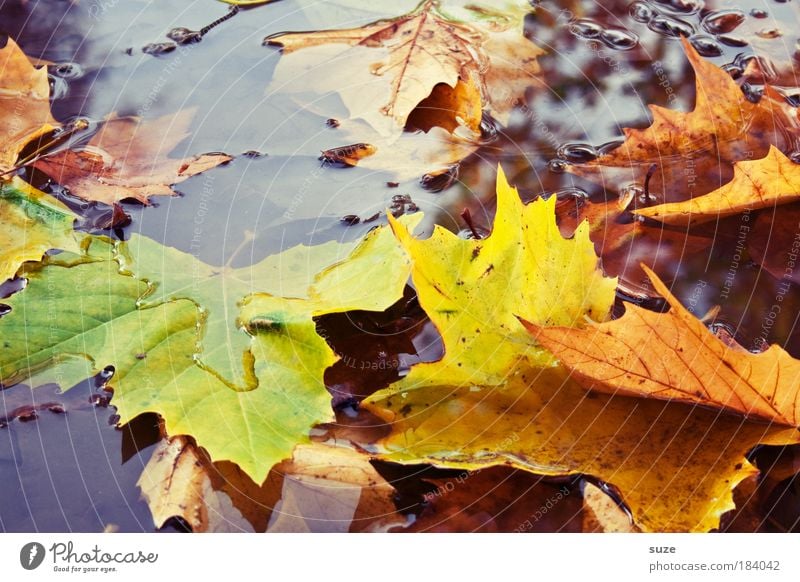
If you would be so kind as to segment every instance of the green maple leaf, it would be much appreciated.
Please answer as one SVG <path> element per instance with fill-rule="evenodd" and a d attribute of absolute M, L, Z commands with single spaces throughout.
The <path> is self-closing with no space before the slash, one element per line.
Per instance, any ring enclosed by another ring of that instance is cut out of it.
<path fill-rule="evenodd" d="M 140 237 L 115 245 L 96 237 L 89 238 L 86 254 L 64 253 L 24 270 L 28 287 L 5 301 L 13 311 L 0 319 L 0 384 L 11 385 L 56 364 L 85 362 L 86 366 L 59 366 L 59 382 L 63 387 L 109 365 L 116 367 L 111 387 L 122 424 L 147 411 L 161 414 L 169 434 L 190 434 L 216 460 L 233 460 L 256 481 L 262 481 L 273 464 L 289 456 L 295 444 L 306 441 L 310 426 L 334 419 L 322 373 L 337 357 L 316 331 L 313 316 L 356 309 L 384 310 L 401 297 L 411 264 L 387 227 L 374 230 L 360 243 L 297 247 L 243 269 L 211 268 L 192 256 Z M 406 219 L 412 229 L 422 216 Z M 239 300 L 244 311 L 237 318 Z"/>

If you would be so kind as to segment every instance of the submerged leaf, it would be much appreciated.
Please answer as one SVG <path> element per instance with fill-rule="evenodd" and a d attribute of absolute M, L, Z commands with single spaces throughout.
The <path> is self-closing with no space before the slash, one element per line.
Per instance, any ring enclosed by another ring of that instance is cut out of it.
<path fill-rule="evenodd" d="M 186 108 L 176 114 L 150 120 L 128 117 L 111 117 L 81 150 L 64 150 L 37 160 L 33 165 L 80 198 L 111 204 L 124 199 L 134 199 L 146 205 L 151 196 L 175 194 L 171 186 L 199 173 L 231 160 L 230 156 L 219 154 L 200 155 L 190 159 L 174 159 L 167 156 L 189 133 L 189 127 L 194 111 Z"/>
<path fill-rule="evenodd" d="M 266 43 L 283 47 L 283 55 L 272 84 L 284 91 L 325 90 L 326 81 L 335 81 L 331 88 L 340 94 L 352 117 L 364 119 L 383 134 L 395 134 L 403 129 L 412 111 L 431 94 L 437 84 L 445 84 L 454 90 L 448 100 L 438 99 L 439 106 L 449 110 L 450 123 L 455 121 L 456 113 L 465 112 L 464 125 L 475 127 L 482 108 L 487 108 L 504 122 L 539 69 L 536 59 L 544 52 L 522 35 L 523 18 L 531 8 L 526 2 L 510 1 L 499 6 L 477 3 L 467 4 L 437 0 L 424 0 L 412 12 L 394 19 L 382 20 L 360 28 L 283 34 L 266 38 Z M 339 63 L 322 72 L 317 65 L 322 59 L 346 63 L 348 83 L 343 87 Z M 303 62 L 315 62 L 315 74 L 299 77 Z M 459 81 L 478 87 L 479 91 L 457 91 Z M 471 102 L 465 109 L 461 103 L 464 98 Z M 313 87 L 305 86 L 313 79 Z"/>

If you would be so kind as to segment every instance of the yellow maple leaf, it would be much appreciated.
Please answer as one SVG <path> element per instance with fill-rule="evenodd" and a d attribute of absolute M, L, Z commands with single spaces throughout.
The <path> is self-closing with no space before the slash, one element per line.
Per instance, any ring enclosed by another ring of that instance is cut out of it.
<path fill-rule="evenodd" d="M 516 315 L 547 325 L 575 325 L 587 317 L 598 321 L 606 318 L 614 299 L 616 279 L 603 277 L 590 239 L 588 223 L 581 223 L 570 240 L 561 237 L 554 215 L 555 197 L 537 200 L 526 206 L 499 167 L 497 178 L 497 210 L 492 233 L 483 240 L 464 240 L 437 225 L 430 239 L 415 239 L 404 225 L 390 218 L 393 230 L 413 262 L 412 276 L 420 302 L 443 338 L 446 353 L 441 361 L 416 365 L 407 377 L 392 389 L 403 390 L 439 383 L 496 385 L 502 383 L 513 366 L 522 359 L 540 365 L 551 361 L 550 355 L 530 341 Z"/>
<path fill-rule="evenodd" d="M 711 193 L 681 202 L 670 203 L 635 210 L 636 214 L 657 220 L 663 223 L 680 225 L 697 224 L 737 214 L 749 210 L 755 210 L 796 201 L 800 198 L 800 167 L 789 159 L 778 149 L 772 146 L 766 157 L 758 160 L 738 162 L 734 164 L 734 177 L 730 182 Z"/>

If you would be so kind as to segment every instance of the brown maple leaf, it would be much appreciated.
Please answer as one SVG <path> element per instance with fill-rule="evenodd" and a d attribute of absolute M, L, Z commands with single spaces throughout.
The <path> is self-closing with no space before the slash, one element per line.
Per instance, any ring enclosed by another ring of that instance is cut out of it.
<path fill-rule="evenodd" d="M 629 304 L 623 317 L 609 322 L 597 324 L 589 322 L 586 328 L 545 327 L 523 322 L 539 343 L 548 350 L 586 386 L 599 391 L 674 400 L 720 408 L 783 425 L 800 426 L 800 363 L 776 344 L 758 355 L 749 352 L 737 344 L 725 343 L 707 329 L 705 325 L 680 304 L 653 272 L 644 267 L 655 288 L 668 302 L 671 308 L 668 313 L 657 313 Z"/>
<path fill-rule="evenodd" d="M 189 127 L 194 111 L 182 110 L 175 114 L 151 120 L 142 120 L 132 117 L 110 117 L 82 150 L 62 150 L 35 161 L 32 165 L 80 198 L 112 204 L 124 199 L 134 199 L 148 205 L 150 196 L 175 194 L 171 186 L 199 173 L 231 160 L 230 156 L 223 154 L 206 154 L 187 159 L 174 159 L 166 156 L 189 134 Z"/>
<path fill-rule="evenodd" d="M 50 90 L 46 67 L 35 68 L 15 42 L 9 38 L 5 46 L 0 51 L 0 134 L 3 138 L 0 148 L 0 174 L 13 169 L 21 151 L 29 142 L 50 132 L 61 125 L 52 116 L 50 109 L 49 94 Z"/>
<path fill-rule="evenodd" d="M 523 17 L 531 8 L 524 2 L 514 3 L 504 12 L 490 6 L 477 3 L 462 7 L 448 6 L 442 0 L 425 0 L 413 11 L 397 18 L 375 22 L 360 28 L 284 34 L 265 38 L 265 44 L 281 46 L 284 54 L 275 77 L 281 79 L 281 69 L 291 69 L 291 77 L 273 84 L 286 89 L 287 84 L 307 77 L 316 84 L 312 88 L 318 90 L 327 74 L 353 116 L 364 119 L 384 135 L 402 131 L 412 111 L 442 83 L 454 90 L 436 96 L 436 108 L 448 110 L 451 118 L 466 111 L 470 119 L 462 119 L 465 125 L 476 130 L 482 105 L 504 123 L 539 69 L 537 58 L 544 52 L 522 35 Z M 317 69 L 307 75 L 298 75 L 305 63 L 313 61 L 317 65 L 324 58 L 332 60 L 328 71 Z M 306 58 L 287 63 L 287 54 L 306 53 Z M 474 84 L 480 91 L 458 90 L 459 83 Z M 470 106 L 463 106 L 462 99 L 471 99 Z M 340 82 L 345 75 L 348 83 Z"/>

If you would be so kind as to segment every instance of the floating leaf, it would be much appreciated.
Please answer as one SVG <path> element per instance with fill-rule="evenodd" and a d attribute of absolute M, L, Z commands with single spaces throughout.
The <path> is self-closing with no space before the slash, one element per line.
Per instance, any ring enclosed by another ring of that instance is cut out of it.
<path fill-rule="evenodd" d="M 421 304 L 441 334 L 445 345 L 445 355 L 441 361 L 416 365 L 402 382 L 392 387 L 395 392 L 436 384 L 464 384 L 495 385 L 503 382 L 511 369 L 520 361 L 547 363 L 552 360 L 549 354 L 529 341 L 516 316 L 528 317 L 545 325 L 576 325 L 586 316 L 600 321 L 606 318 L 614 299 L 615 280 L 603 277 L 588 232 L 588 224 L 582 223 L 569 241 L 561 236 L 554 218 L 555 197 L 537 200 L 525 206 L 500 169 L 497 178 L 497 210 L 492 233 L 484 240 L 464 240 L 438 226 L 428 240 L 418 240 L 402 225 L 392 220 L 394 232 L 413 261 L 412 275 Z"/>
<path fill-rule="evenodd" d="M 680 202 L 665 204 L 636 210 L 636 214 L 668 224 L 686 225 L 702 223 L 752 210 L 793 202 L 800 199 L 800 166 L 794 163 L 775 147 L 771 146 L 766 157 L 758 160 L 738 162 L 734 164 L 734 179 L 722 187 L 708 194 Z"/>
<path fill-rule="evenodd" d="M 171 186 L 197 174 L 229 161 L 232 157 L 222 154 L 200 155 L 190 159 L 174 159 L 166 156 L 189 134 L 189 127 L 194 111 L 190 109 L 184 109 L 175 114 L 152 120 L 143 120 L 131 117 L 110 117 L 82 150 L 64 150 L 37 160 L 33 165 L 79 198 L 111 204 L 126 199 L 134 199 L 146 205 L 152 196 L 175 194 Z"/>
<path fill-rule="evenodd" d="M 317 330 L 312 316 L 356 309 L 384 310 L 401 297 L 411 267 L 387 227 L 372 232 L 340 262 L 342 248 L 330 244 L 318 252 L 300 247 L 254 266 L 213 277 L 203 270 L 210 268 L 187 254 L 162 248 L 162 270 L 153 259 L 160 246 L 136 237 L 116 250 L 95 238 L 87 256 L 62 256 L 25 271 L 28 287 L 6 300 L 12 311 L 0 320 L 0 332 L 6 339 L 0 347 L 0 384 L 11 385 L 52 364 L 67 360 L 87 361 L 83 373 L 57 379 L 65 389 L 89 373 L 114 365 L 114 401 L 123 424 L 146 411 L 162 415 L 169 435 L 192 435 L 214 460 L 232 460 L 257 482 L 262 481 L 272 465 L 289 456 L 296 443 L 306 441 L 310 426 L 334 419 L 322 372 L 337 359 Z M 288 298 L 263 293 L 246 298 L 239 321 L 234 314 L 235 302 L 255 289 L 253 285 L 284 292 Z M 141 272 L 161 274 L 164 282 L 148 277 L 147 283 L 128 274 L 139 270 L 137 254 L 152 260 Z M 373 284 L 348 290 L 347 284 L 370 274 Z M 385 276 L 374 277 L 384 263 L 393 267 Z M 422 215 L 413 215 L 405 219 L 413 225 Z M 231 377 L 238 364 L 241 375 Z"/>
<path fill-rule="evenodd" d="M 634 305 L 627 305 L 625 315 L 617 320 L 598 324 L 590 323 L 586 328 L 546 327 L 537 324 L 525 323 L 533 336 L 576 376 L 596 390 L 675 400 L 721 408 L 786 426 L 800 427 L 800 363 L 776 344 L 760 354 L 754 354 L 737 345 L 726 344 L 708 330 L 704 324 L 682 306 L 655 274 L 645 268 L 657 292 L 666 299 L 672 309 L 667 313 L 655 313 Z"/>
<path fill-rule="evenodd" d="M 0 173 L 6 172 L 14 167 L 21 151 L 29 142 L 54 130 L 61 125 L 52 116 L 50 109 L 50 88 L 46 67 L 35 68 L 13 39 L 8 38 L 5 45 L 0 51 L 0 129 L 0 135 L 4 136 L 0 149 Z"/>
<path fill-rule="evenodd" d="M 10 183 L 0 183 L 0 283 L 13 277 L 19 267 L 26 261 L 38 261 L 47 250 L 56 249 L 78 252 L 78 242 L 73 230 L 74 214 L 61 203 L 32 187 L 18 178 L 14 178 Z"/>

